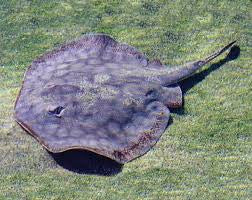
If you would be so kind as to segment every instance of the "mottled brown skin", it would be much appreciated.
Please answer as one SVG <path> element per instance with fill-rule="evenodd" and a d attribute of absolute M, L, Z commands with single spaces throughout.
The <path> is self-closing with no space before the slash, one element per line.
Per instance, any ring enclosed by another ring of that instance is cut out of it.
<path fill-rule="evenodd" d="M 202 66 L 230 47 L 233 43 L 204 60 L 190 63 L 180 67 L 166 68 L 159 60 L 148 61 L 146 57 L 134 48 L 117 42 L 109 36 L 101 34 L 92 34 L 62 47 L 45 55 L 33 62 L 26 73 L 22 88 L 16 102 L 15 109 L 15 117 L 17 122 L 31 134 L 47 149 L 52 152 L 60 152 L 72 149 L 85 149 L 108 157 L 120 163 L 124 163 L 144 154 L 154 145 L 165 130 L 169 119 L 169 108 L 176 108 L 182 106 L 182 93 L 180 87 L 175 83 L 191 75 Z"/>

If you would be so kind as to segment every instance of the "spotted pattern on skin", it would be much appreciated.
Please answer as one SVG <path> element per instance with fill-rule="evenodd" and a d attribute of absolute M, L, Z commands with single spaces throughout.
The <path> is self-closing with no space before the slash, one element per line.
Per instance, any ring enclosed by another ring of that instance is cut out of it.
<path fill-rule="evenodd" d="M 134 48 L 117 42 L 108 36 L 104 35 L 90 35 L 43 56 L 34 62 L 27 71 L 22 89 L 15 105 L 15 116 L 18 122 L 24 127 L 50 151 L 58 152 L 74 148 L 82 148 L 93 151 L 122 163 L 127 162 L 143 154 L 153 146 L 164 131 L 169 120 L 169 109 L 164 105 L 168 103 L 162 97 L 169 96 L 169 92 L 162 89 L 167 79 L 167 74 L 173 71 L 164 68 L 148 67 L 148 60 L 138 51 Z M 63 112 L 58 115 L 48 112 L 54 108 L 60 107 Z M 153 90 L 157 91 L 155 96 L 149 95 Z M 142 138 L 148 133 L 152 133 L 151 137 Z M 178 89 L 176 94 L 180 92 L 180 87 Z"/>
<path fill-rule="evenodd" d="M 94 82 L 100 84 L 105 83 L 109 81 L 110 77 L 108 74 L 97 74 L 96 76 L 95 74 L 94 81 Z"/>

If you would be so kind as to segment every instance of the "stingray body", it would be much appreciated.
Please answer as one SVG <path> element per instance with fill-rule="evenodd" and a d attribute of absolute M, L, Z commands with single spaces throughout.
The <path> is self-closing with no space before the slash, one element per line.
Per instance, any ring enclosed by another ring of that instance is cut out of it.
<path fill-rule="evenodd" d="M 61 152 L 71 149 L 85 149 L 110 158 L 120 163 L 124 163 L 142 155 L 154 145 L 165 130 L 170 116 L 169 108 L 176 108 L 182 106 L 182 92 L 177 82 L 190 76 L 201 67 L 233 45 L 233 42 L 205 59 L 199 61 L 188 63 L 182 66 L 168 68 L 159 61 L 150 61 L 139 51 L 128 45 L 119 43 L 107 35 L 99 34 L 90 34 L 79 40 L 68 44 L 46 54 L 33 62 L 26 72 L 23 84 L 15 105 L 15 120 L 31 134 L 47 149 L 52 152 Z"/>

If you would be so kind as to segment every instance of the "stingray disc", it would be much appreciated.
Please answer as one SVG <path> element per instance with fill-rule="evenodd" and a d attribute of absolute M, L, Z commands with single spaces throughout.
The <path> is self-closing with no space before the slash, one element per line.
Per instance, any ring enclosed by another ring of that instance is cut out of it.
<path fill-rule="evenodd" d="M 26 72 L 22 88 L 17 99 L 15 107 L 15 117 L 18 123 L 37 139 L 45 148 L 52 152 L 61 152 L 71 149 L 85 149 L 110 158 L 120 163 L 125 163 L 147 152 L 157 141 L 166 128 L 169 117 L 169 111 L 166 105 L 173 104 L 180 107 L 182 100 L 181 89 L 177 86 L 166 88 L 160 85 L 158 75 L 163 74 L 158 71 L 164 67 L 158 61 L 150 62 L 138 51 L 134 48 L 117 42 L 107 35 L 97 34 L 86 36 L 79 40 L 63 46 L 46 54 L 33 62 Z"/>

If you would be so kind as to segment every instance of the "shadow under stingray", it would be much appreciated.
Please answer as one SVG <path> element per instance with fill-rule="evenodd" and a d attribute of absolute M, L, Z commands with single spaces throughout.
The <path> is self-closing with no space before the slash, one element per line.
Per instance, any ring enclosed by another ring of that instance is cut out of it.
<path fill-rule="evenodd" d="M 93 174 L 98 175 L 109 176 L 114 175 L 120 172 L 121 172 L 122 168 L 123 165 L 116 162 L 108 158 L 92 152 L 84 150 L 78 149 L 72 149 L 74 150 L 69 150 L 64 152 L 58 153 L 54 153 L 48 152 L 57 163 L 58 164 L 65 169 L 66 169 L 73 172 L 81 174 Z"/>
<path fill-rule="evenodd" d="M 74 150 L 70 150 L 60 153 L 54 153 L 48 152 L 52 157 L 59 165 L 68 170 L 74 172 L 81 174 L 93 174 L 100 175 L 109 176 L 117 174 L 122 171 L 123 165 L 118 163 L 115 161 L 108 158 L 89 151 L 77 149 L 72 149 Z M 240 48 L 237 46 L 233 46 L 230 51 L 228 55 L 217 63 L 213 64 L 207 69 L 188 78 L 178 83 L 180 86 L 184 95 L 187 91 L 200 82 L 209 74 L 213 71 L 216 70 L 229 61 L 235 59 L 239 56 L 240 52 Z M 178 114 L 184 114 L 184 105 L 179 109 L 171 109 L 171 112 L 174 112 Z M 172 118 L 169 119 L 168 126 L 172 123 Z"/>

